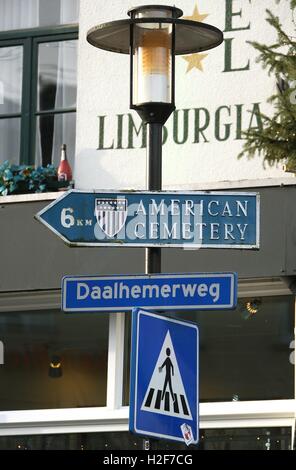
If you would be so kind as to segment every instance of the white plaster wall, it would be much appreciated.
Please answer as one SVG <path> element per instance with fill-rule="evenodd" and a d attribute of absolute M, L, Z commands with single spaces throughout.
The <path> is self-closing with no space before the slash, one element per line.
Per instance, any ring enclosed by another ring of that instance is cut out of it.
<path fill-rule="evenodd" d="M 194 129 L 194 112 L 190 111 L 189 137 L 186 143 L 179 145 L 174 142 L 172 137 L 173 117 L 167 123 L 169 138 L 163 149 L 163 188 L 170 189 L 181 187 L 193 188 L 203 183 L 288 176 L 282 169 L 282 165 L 272 168 L 264 168 L 262 156 L 249 160 L 245 157 L 238 161 L 237 156 L 241 149 L 242 141 L 236 139 L 235 125 L 236 121 L 236 105 L 243 104 L 243 127 L 249 126 L 251 103 L 262 102 L 262 111 L 268 111 L 266 100 L 275 90 L 275 78 L 269 76 L 255 60 L 257 53 L 246 41 L 271 42 L 275 39 L 273 30 L 265 20 L 265 9 L 269 8 L 278 13 L 285 24 L 290 27 L 291 23 L 288 1 L 282 0 L 279 6 L 274 0 L 233 0 L 233 10 L 242 10 L 242 17 L 233 17 L 233 27 L 246 26 L 251 21 L 251 30 L 225 32 L 225 38 L 233 38 L 233 67 L 243 67 L 250 59 L 250 71 L 224 73 L 224 44 L 209 52 L 203 62 L 204 72 L 194 69 L 186 74 L 187 62 L 181 57 L 176 58 L 176 108 L 180 109 L 205 107 L 210 111 L 211 119 L 209 127 L 206 131 L 208 143 L 193 143 Z M 129 110 L 129 56 L 107 52 L 95 48 L 87 43 L 86 36 L 88 29 L 99 23 L 127 18 L 126 11 L 135 4 L 127 0 L 82 0 L 80 10 L 80 24 L 78 88 L 77 137 L 75 168 L 76 189 L 145 189 L 145 172 L 146 150 L 139 148 L 139 138 L 136 149 L 128 149 L 98 150 L 99 132 L 99 116 L 106 115 L 105 146 L 110 146 L 117 135 L 117 114 L 127 114 L 131 111 L 135 124 L 140 125 L 140 119 L 134 111 Z M 200 13 L 209 15 L 204 21 L 225 30 L 225 0 L 179 0 L 175 5 L 183 9 L 184 16 L 191 16 L 196 4 Z M 219 106 L 231 106 L 231 117 L 225 109 L 222 114 L 225 123 L 232 123 L 231 138 L 224 142 L 220 142 L 215 138 L 214 113 Z M 155 1 L 137 0 L 136 5 L 156 3 Z M 127 129 L 122 143 L 126 146 Z M 127 125 L 126 115 L 124 121 L 125 129 Z M 162 4 L 173 4 L 161 0 Z"/>

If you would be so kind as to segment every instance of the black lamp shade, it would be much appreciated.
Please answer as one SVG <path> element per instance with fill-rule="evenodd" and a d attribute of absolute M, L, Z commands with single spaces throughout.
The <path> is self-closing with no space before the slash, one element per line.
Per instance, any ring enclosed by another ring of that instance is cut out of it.
<path fill-rule="evenodd" d="M 195 53 L 207 50 L 215 47 L 223 42 L 223 34 L 219 29 L 206 24 L 178 18 L 184 13 L 179 9 L 174 7 L 159 5 L 145 5 L 131 9 L 128 13 L 131 19 L 116 21 L 99 25 L 88 31 L 87 38 L 88 42 L 94 46 L 105 50 L 119 53 L 130 54 L 130 107 L 137 110 L 144 122 L 157 123 L 163 124 L 175 108 L 175 94 L 174 90 L 175 78 L 175 55 Z"/>
<path fill-rule="evenodd" d="M 87 41 L 92 45 L 98 48 L 108 51 L 126 54 L 130 54 L 131 38 L 131 30 L 130 26 L 133 24 L 150 23 L 167 23 L 175 25 L 175 55 L 183 55 L 201 52 L 217 47 L 223 42 L 223 33 L 217 28 L 207 24 L 193 21 L 174 18 L 140 18 L 142 19 L 119 20 L 98 25 L 90 29 L 87 34 Z"/>

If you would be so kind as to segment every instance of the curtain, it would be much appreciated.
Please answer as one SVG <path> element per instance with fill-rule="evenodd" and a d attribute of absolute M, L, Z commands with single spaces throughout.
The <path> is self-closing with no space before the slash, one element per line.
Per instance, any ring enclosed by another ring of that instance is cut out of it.
<path fill-rule="evenodd" d="M 4 114 L 21 113 L 22 80 L 23 54 L 23 46 L 9 46 L 7 47 L 0 47 L 0 115 Z"/>
<path fill-rule="evenodd" d="M 39 22 L 39 0 L 0 0 L 0 31 L 37 27 Z"/>
<path fill-rule="evenodd" d="M 61 0 L 60 12 L 60 18 L 61 24 L 65 24 L 78 23 L 79 11 L 79 0 Z"/>
<path fill-rule="evenodd" d="M 55 53 L 52 52 L 47 65 L 47 73 L 50 77 L 51 87 L 54 91 L 50 97 L 55 101 L 50 107 L 51 109 L 76 108 L 77 53 L 77 41 L 74 40 L 48 44 L 48 48 L 55 48 Z M 60 159 L 60 147 L 63 143 L 67 145 L 67 153 L 73 170 L 75 146 L 75 128 L 76 118 L 75 113 L 67 113 L 53 116 L 46 116 L 39 119 L 39 125 L 40 139 L 38 139 L 36 158 L 36 163 L 45 166 L 49 163 L 58 166 Z M 61 0 L 59 6 L 59 24 L 66 24 L 78 22 L 79 4 L 79 0 Z"/>
<path fill-rule="evenodd" d="M 72 108 L 76 108 L 76 89 L 77 67 L 77 41 L 75 40 L 56 42 L 39 45 L 39 104 L 40 110 Z M 38 118 L 37 127 L 37 133 L 40 136 L 37 141 L 36 158 L 36 164 L 46 166 L 49 162 L 58 167 L 60 157 L 60 147 L 63 143 L 67 145 L 68 157 L 73 170 L 73 166 L 75 147 L 75 132 L 76 112 L 53 115 L 48 115 Z"/>
<path fill-rule="evenodd" d="M 65 24 L 78 23 L 79 4 L 79 0 L 0 0 L 0 31 L 4 31 L 18 29 L 32 28 L 40 26 L 47 26 L 59 24 Z"/>
<path fill-rule="evenodd" d="M 20 45 L 15 47 L 0 47 L 0 114 L 20 113 L 21 109 L 22 64 L 23 51 Z M 0 31 L 19 29 L 34 27 L 38 25 L 39 9 L 39 0 L 0 0 Z M 20 118 L 10 118 L 8 119 L 0 119 L 0 163 L 7 159 L 12 163 L 19 163 L 20 139 Z"/>
<path fill-rule="evenodd" d="M 0 47 L 0 162 L 8 160 L 12 163 L 18 163 L 19 157 L 20 131 L 20 118 L 5 118 L 1 119 L 1 115 L 7 115 L 21 112 L 22 80 L 22 73 L 23 53 L 22 46 L 13 46 L 9 47 Z"/>
<path fill-rule="evenodd" d="M 58 75 L 58 85 L 56 99 L 56 107 L 76 107 L 77 79 L 77 41 L 66 41 L 60 44 Z M 67 152 L 69 161 L 74 173 L 74 167 L 76 130 L 75 126 L 76 122 L 76 115 L 71 113 L 60 116 L 59 127 L 56 128 L 54 136 L 54 146 L 57 147 L 64 143 L 67 145 Z M 79 0 L 63 0 L 61 3 L 61 22 L 65 24 L 78 21 L 79 11 Z"/>
<path fill-rule="evenodd" d="M 77 41 L 64 41 L 59 44 L 58 70 L 57 79 L 57 90 L 55 107 L 58 109 L 61 108 L 76 108 L 76 93 L 77 87 L 76 83 L 77 77 Z M 68 157 L 73 170 L 74 155 L 75 149 L 75 126 L 76 114 L 68 113 L 63 115 L 59 115 L 56 119 L 54 138 L 54 148 L 59 148 L 61 144 L 66 144 Z M 58 160 L 53 162 L 58 165 Z"/>
<path fill-rule="evenodd" d="M 77 40 L 44 44 L 39 46 L 39 55 L 41 70 L 38 77 L 39 89 L 39 110 L 56 109 L 76 107 L 77 46 Z M 48 25 L 78 23 L 79 0 L 26 0 L 0 0 L 0 30 L 22 29 Z M 74 159 L 75 139 L 75 113 L 37 117 L 36 150 L 36 164 L 45 166 L 49 163 L 53 163 L 57 166 L 59 162 L 60 148 L 62 143 L 68 144 L 68 155 L 70 160 Z M 22 46 L 0 48 L 0 115 L 21 112 L 22 66 Z M 17 163 L 19 159 L 20 131 L 20 118 L 0 119 L 0 162 L 7 159 Z"/>
<path fill-rule="evenodd" d="M 7 160 L 12 164 L 19 164 L 20 142 L 20 118 L 13 118 L 9 119 L 0 119 L 0 164 Z"/>

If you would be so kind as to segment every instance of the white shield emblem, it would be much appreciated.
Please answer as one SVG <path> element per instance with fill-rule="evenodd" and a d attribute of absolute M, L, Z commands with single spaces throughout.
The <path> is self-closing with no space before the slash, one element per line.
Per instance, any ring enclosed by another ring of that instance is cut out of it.
<path fill-rule="evenodd" d="M 95 212 L 98 224 L 102 230 L 107 236 L 111 238 L 115 236 L 121 230 L 124 225 L 126 221 L 127 215 L 127 200 L 124 198 L 101 198 L 95 200 Z"/>

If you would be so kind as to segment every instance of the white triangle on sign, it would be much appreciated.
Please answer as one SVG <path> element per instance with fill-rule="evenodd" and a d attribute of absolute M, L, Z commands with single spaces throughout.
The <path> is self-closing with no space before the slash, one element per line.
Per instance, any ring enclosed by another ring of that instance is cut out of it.
<path fill-rule="evenodd" d="M 192 420 L 192 416 L 179 368 L 172 341 L 170 334 L 168 330 L 159 355 L 151 378 L 141 407 L 141 410 L 164 415 Z"/>

